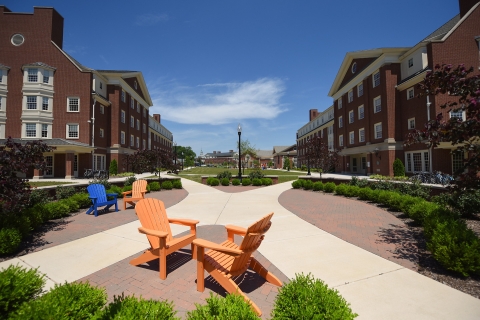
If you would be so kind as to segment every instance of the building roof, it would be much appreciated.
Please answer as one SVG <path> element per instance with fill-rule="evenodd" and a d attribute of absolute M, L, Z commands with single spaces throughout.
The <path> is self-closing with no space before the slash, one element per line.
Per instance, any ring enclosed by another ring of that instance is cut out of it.
<path fill-rule="evenodd" d="M 445 35 L 452 29 L 455 27 L 460 20 L 460 14 L 458 14 L 450 20 L 430 34 L 421 41 L 422 42 L 428 42 L 434 40 L 440 40 Z"/>
<path fill-rule="evenodd" d="M 14 143 L 19 143 L 23 145 L 24 145 L 28 142 L 35 141 L 40 141 L 48 145 L 49 146 L 69 146 L 92 147 L 88 144 L 82 143 L 70 140 L 62 139 L 58 138 L 48 139 L 27 139 L 16 138 L 12 139 Z M 7 139 L 0 139 L 0 144 L 4 144 L 5 143 Z"/>
<path fill-rule="evenodd" d="M 219 152 L 213 153 L 214 152 L 205 154 L 205 158 L 209 158 L 222 157 L 234 157 L 232 156 L 236 153 L 234 152 Z"/>
<path fill-rule="evenodd" d="M 7 66 L 0 63 L 0 68 L 8 69 L 8 70 L 11 68 Z"/>
<path fill-rule="evenodd" d="M 273 153 L 272 150 L 255 150 L 256 153 L 258 158 L 262 159 L 263 158 L 267 158 L 269 159 L 273 157 Z"/>
<path fill-rule="evenodd" d="M 42 62 L 33 62 L 35 63 L 24 64 L 23 67 L 42 67 L 51 69 L 56 70 L 56 68 L 46 64 Z"/>
<path fill-rule="evenodd" d="M 291 145 L 289 146 L 274 146 L 273 149 L 273 153 L 278 153 L 283 151 L 291 147 Z"/>
<path fill-rule="evenodd" d="M 419 75 L 425 72 L 426 72 L 431 69 L 429 66 L 428 66 L 423 69 L 416 72 L 402 80 L 397 84 L 397 86 L 402 84 Z"/>
<path fill-rule="evenodd" d="M 141 71 L 139 71 L 123 70 L 97 70 L 98 72 L 105 73 L 136 73 Z"/>

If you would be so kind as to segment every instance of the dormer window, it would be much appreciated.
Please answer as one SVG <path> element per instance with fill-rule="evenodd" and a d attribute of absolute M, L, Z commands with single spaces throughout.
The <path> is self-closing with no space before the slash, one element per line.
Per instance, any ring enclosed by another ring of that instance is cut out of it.
<path fill-rule="evenodd" d="M 34 68 L 36 69 L 28 69 L 28 82 L 38 82 L 38 69 Z"/>
<path fill-rule="evenodd" d="M 409 68 L 413 67 L 413 58 L 410 58 L 408 61 L 408 66 Z"/>

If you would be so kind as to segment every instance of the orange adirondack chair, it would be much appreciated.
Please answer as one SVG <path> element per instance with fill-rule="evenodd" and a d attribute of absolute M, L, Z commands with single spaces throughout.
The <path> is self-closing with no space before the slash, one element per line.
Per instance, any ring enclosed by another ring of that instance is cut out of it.
<path fill-rule="evenodd" d="M 271 226 L 272 212 L 261 219 L 251 225 L 247 229 L 240 227 L 231 225 L 227 225 L 228 240 L 218 244 L 202 239 L 197 239 L 193 241 L 195 248 L 195 257 L 197 261 L 197 291 L 204 292 L 204 269 L 208 272 L 225 290 L 231 294 L 239 294 L 248 302 L 256 313 L 260 316 L 261 311 L 239 288 L 233 279 L 243 274 L 249 268 L 257 273 L 269 282 L 280 287 L 283 283 L 275 276 L 264 268 L 251 254 L 257 250 L 264 238 L 264 234 L 268 231 Z M 234 243 L 234 234 L 242 235 L 244 237 L 242 243 L 238 245 Z M 204 248 L 212 249 L 205 253 Z"/>
<path fill-rule="evenodd" d="M 194 247 L 192 242 L 196 237 L 196 225 L 200 222 L 197 220 L 168 218 L 166 212 L 165 207 L 163 202 L 159 200 L 151 198 L 139 200 L 134 208 L 142 226 L 138 228 L 139 232 L 147 235 L 151 248 L 147 250 L 140 256 L 130 261 L 130 265 L 137 265 L 159 258 L 159 275 L 160 279 L 165 280 L 167 276 L 166 267 L 166 256 L 180 249 L 191 243 L 192 253 L 192 258 Z M 190 227 L 190 234 L 177 238 L 173 238 L 170 226 L 170 223 L 184 225 Z"/>
<path fill-rule="evenodd" d="M 135 201 L 138 201 L 145 198 L 145 193 L 147 192 L 146 188 L 147 184 L 147 180 L 136 180 L 132 185 L 132 190 L 130 191 L 122 192 L 123 196 L 123 210 L 126 210 L 126 204 L 131 202 L 133 206 Z M 131 194 L 131 197 L 127 198 L 126 196 Z"/>

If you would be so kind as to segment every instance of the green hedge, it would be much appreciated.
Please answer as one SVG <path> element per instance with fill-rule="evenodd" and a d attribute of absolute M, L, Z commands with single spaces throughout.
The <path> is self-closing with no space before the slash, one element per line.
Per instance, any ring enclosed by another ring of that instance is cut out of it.
<path fill-rule="evenodd" d="M 261 186 L 262 184 L 262 179 L 260 178 L 254 178 L 252 181 L 252 185 L 255 186 Z"/>
<path fill-rule="evenodd" d="M 244 186 L 248 186 L 252 184 L 251 180 L 249 179 L 251 178 L 243 178 L 242 181 L 242 185 Z"/>
<path fill-rule="evenodd" d="M 172 182 L 168 181 L 164 181 L 163 183 L 162 181 L 161 188 L 167 190 L 172 190 L 173 186 Z"/>
<path fill-rule="evenodd" d="M 206 305 L 196 304 L 196 309 L 187 313 L 187 320 L 214 320 L 229 319 L 256 320 L 260 319 L 245 300 L 241 296 L 233 294 L 228 294 L 225 298 L 211 294 L 210 292 L 210 297 L 206 299 Z"/>
<path fill-rule="evenodd" d="M 149 184 L 151 192 L 152 191 L 159 191 L 161 188 L 160 183 L 156 181 L 155 181 L 153 182 L 152 182 Z"/>
<path fill-rule="evenodd" d="M 240 180 L 236 178 L 234 179 L 232 179 L 232 185 L 236 186 L 240 185 Z"/>
<path fill-rule="evenodd" d="M 230 184 L 230 183 L 229 179 L 225 177 L 226 178 L 222 178 L 221 181 L 222 186 L 229 186 Z"/>
<path fill-rule="evenodd" d="M 93 319 L 97 320 L 130 319 L 152 319 L 173 320 L 178 318 L 174 317 L 176 313 L 173 309 L 173 303 L 166 301 L 146 300 L 142 298 L 137 298 L 133 296 L 129 296 L 125 297 L 123 294 L 120 296 L 115 296 L 114 301 L 105 307 L 104 309 L 97 313 Z"/>
<path fill-rule="evenodd" d="M 177 179 L 178 180 L 173 180 L 173 188 L 177 189 L 181 189 L 183 188 L 181 180 Z"/>

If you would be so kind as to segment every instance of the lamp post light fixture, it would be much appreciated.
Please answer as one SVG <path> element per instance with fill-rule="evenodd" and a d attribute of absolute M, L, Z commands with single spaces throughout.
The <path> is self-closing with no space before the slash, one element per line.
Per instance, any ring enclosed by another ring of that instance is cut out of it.
<path fill-rule="evenodd" d="M 239 156 L 239 169 L 238 176 L 241 183 L 242 181 L 241 164 L 241 136 L 242 128 L 240 124 L 239 123 L 237 128 L 238 134 L 239 143 L 238 141 Z"/>

